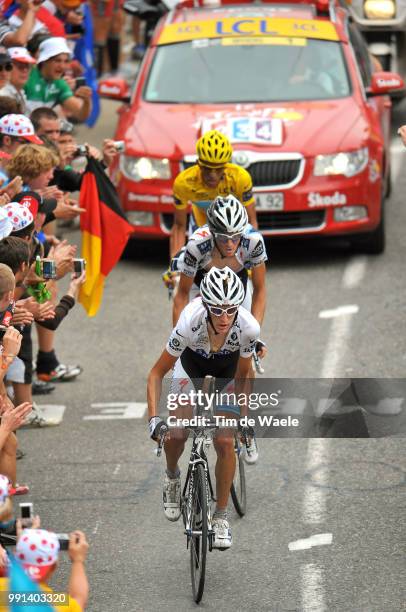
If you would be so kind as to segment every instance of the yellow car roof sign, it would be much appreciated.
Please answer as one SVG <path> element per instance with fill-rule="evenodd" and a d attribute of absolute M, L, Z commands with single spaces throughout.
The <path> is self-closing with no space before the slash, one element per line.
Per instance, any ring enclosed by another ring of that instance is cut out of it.
<path fill-rule="evenodd" d="M 208 39 L 230 37 L 260 37 L 273 36 L 309 38 L 338 41 L 339 37 L 335 28 L 331 22 L 306 19 L 260 17 L 246 18 L 236 18 L 221 18 L 208 21 L 196 21 L 172 23 L 164 27 L 158 41 L 158 45 L 189 41 L 200 39 Z"/>

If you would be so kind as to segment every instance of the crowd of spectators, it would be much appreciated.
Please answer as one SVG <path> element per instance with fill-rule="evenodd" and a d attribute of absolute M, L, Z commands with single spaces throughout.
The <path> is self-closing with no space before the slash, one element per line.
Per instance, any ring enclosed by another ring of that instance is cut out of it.
<path fill-rule="evenodd" d="M 59 326 L 75 305 L 80 287 L 85 279 L 85 272 L 75 273 L 74 263 L 78 256 L 77 247 L 63 238 L 64 227 L 58 222 L 71 223 L 84 212 L 77 200 L 83 176 L 80 164 L 76 167 L 78 147 L 74 133 L 74 126 L 62 115 L 47 106 L 35 108 L 30 118 L 20 112 L 18 97 L 0 96 L 0 414 L 0 533 L 7 529 L 13 521 L 13 508 L 8 496 L 28 494 L 30 487 L 17 481 L 17 459 L 25 455 L 19 447 L 16 432 L 22 427 L 45 427 L 58 424 L 33 399 L 33 395 L 55 393 L 59 381 L 74 381 L 82 372 L 81 366 L 61 363 L 55 351 L 55 336 Z M 43 591 L 48 592 L 47 580 L 57 568 L 58 544 L 52 534 L 38 529 L 40 525 L 34 522 L 27 530 L 17 523 L 17 542 L 15 554 L 32 579 L 40 583 Z M 80 610 L 86 606 L 88 586 L 83 564 L 88 546 L 84 534 L 75 531 L 71 536 L 68 553 L 72 563 L 72 573 L 67 591 L 71 597 L 70 610 Z M 107 166 L 117 154 L 113 141 L 106 140 L 102 151 L 86 144 L 81 160 L 84 169 L 87 156 L 94 156 Z M 7 582 L 8 565 L 6 552 L 0 548 L 0 571 Z M 68 289 L 58 297 L 58 282 L 68 275 Z M 15 52 L 15 56 L 24 57 L 25 49 Z M 30 555 L 30 546 L 35 546 L 38 554 Z M 6 489 L 7 495 L 1 502 L 1 496 Z M 32 347 L 39 347 L 35 355 Z M 18 88 L 15 80 L 12 86 Z"/>
<path fill-rule="evenodd" d="M 1 5 L 0 30 L 0 533 L 16 533 L 16 546 L 13 552 L 25 571 L 45 592 L 49 592 L 48 580 L 57 568 L 60 543 L 56 535 L 40 528 L 39 516 L 24 522 L 16 518 L 11 496 L 28 494 L 29 486 L 18 482 L 16 461 L 26 453 L 19 446 L 17 435 L 19 429 L 54 426 L 58 424 L 41 407 L 35 395 L 56 393 L 59 381 L 74 382 L 82 371 L 80 364 L 67 365 L 55 352 L 55 338 L 59 326 L 76 303 L 85 272 L 75 273 L 74 261 L 78 258 L 77 247 L 64 239 L 64 226 L 77 222 L 84 209 L 77 203 L 87 156 L 95 157 L 107 168 L 118 154 L 113 140 L 105 140 L 101 151 L 87 143 L 80 147 L 75 136 L 77 123 L 90 122 L 94 105 L 98 77 L 103 74 L 109 60 L 109 71 L 115 73 L 120 66 L 122 33 L 124 14 L 121 0 L 92 0 L 83 3 L 78 0 L 6 0 Z M 88 584 L 84 567 L 88 545 L 82 531 L 71 533 L 67 549 L 72 565 L 67 591 L 71 599 L 65 610 L 81 610 L 87 606 Z M 10 561 L 5 549 L 0 545 L 0 595 L 6 591 L 10 572 Z M 133 57 L 139 59 L 144 51 L 140 38 L 140 21 L 133 17 L 134 41 Z M 58 296 L 58 281 L 69 276 L 68 289 Z M 78 42 L 86 39 L 85 55 L 77 53 Z M 93 24 L 93 38 L 88 41 L 89 24 Z M 88 54 L 93 51 L 93 67 Z"/>

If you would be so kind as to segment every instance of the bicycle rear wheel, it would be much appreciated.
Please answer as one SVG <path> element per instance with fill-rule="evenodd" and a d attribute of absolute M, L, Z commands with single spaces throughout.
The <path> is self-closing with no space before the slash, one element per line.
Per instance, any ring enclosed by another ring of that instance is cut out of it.
<path fill-rule="evenodd" d="M 190 542 L 190 549 L 191 575 L 193 596 L 196 603 L 200 602 L 203 595 L 205 580 L 205 575 L 208 535 L 207 512 L 207 488 L 204 468 L 202 464 L 197 464 L 194 477 L 192 506 L 191 525 L 192 532 L 199 532 L 191 535 Z"/>
<path fill-rule="evenodd" d="M 246 489 L 245 468 L 242 456 L 243 450 L 240 440 L 237 437 L 235 441 L 236 461 L 236 467 L 233 482 L 230 490 L 233 503 L 236 511 L 241 518 L 246 514 Z"/>

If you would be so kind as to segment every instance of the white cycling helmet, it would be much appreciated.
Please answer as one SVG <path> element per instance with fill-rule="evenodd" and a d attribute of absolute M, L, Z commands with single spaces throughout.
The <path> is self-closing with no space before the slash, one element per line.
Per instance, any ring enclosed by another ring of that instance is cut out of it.
<path fill-rule="evenodd" d="M 207 210 L 207 220 L 210 230 L 215 233 L 221 233 L 230 234 L 243 233 L 248 223 L 248 215 L 246 209 L 236 197 L 230 194 L 224 197 L 220 196 L 216 197 Z"/>
<path fill-rule="evenodd" d="M 203 303 L 213 306 L 229 306 L 227 305 L 240 306 L 244 299 L 245 293 L 243 284 L 239 277 L 228 266 L 220 269 L 213 266 L 204 277 L 200 285 L 200 293 Z"/>

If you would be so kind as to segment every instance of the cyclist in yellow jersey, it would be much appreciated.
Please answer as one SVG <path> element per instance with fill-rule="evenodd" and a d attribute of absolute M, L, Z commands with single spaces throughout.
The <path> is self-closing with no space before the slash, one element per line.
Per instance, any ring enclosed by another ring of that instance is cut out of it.
<path fill-rule="evenodd" d="M 248 219 L 253 228 L 257 228 L 257 223 L 254 200 L 252 193 L 252 181 L 248 172 L 240 166 L 230 163 L 232 155 L 232 147 L 227 137 L 217 130 L 211 130 L 203 135 L 197 142 L 196 147 L 198 159 L 197 164 L 181 172 L 175 180 L 173 188 L 175 212 L 170 241 L 170 259 L 185 245 L 188 207 L 192 203 L 192 212 L 194 224 L 192 227 L 193 231 L 206 223 L 206 209 L 217 196 L 225 196 L 232 194 L 247 207 Z"/>

